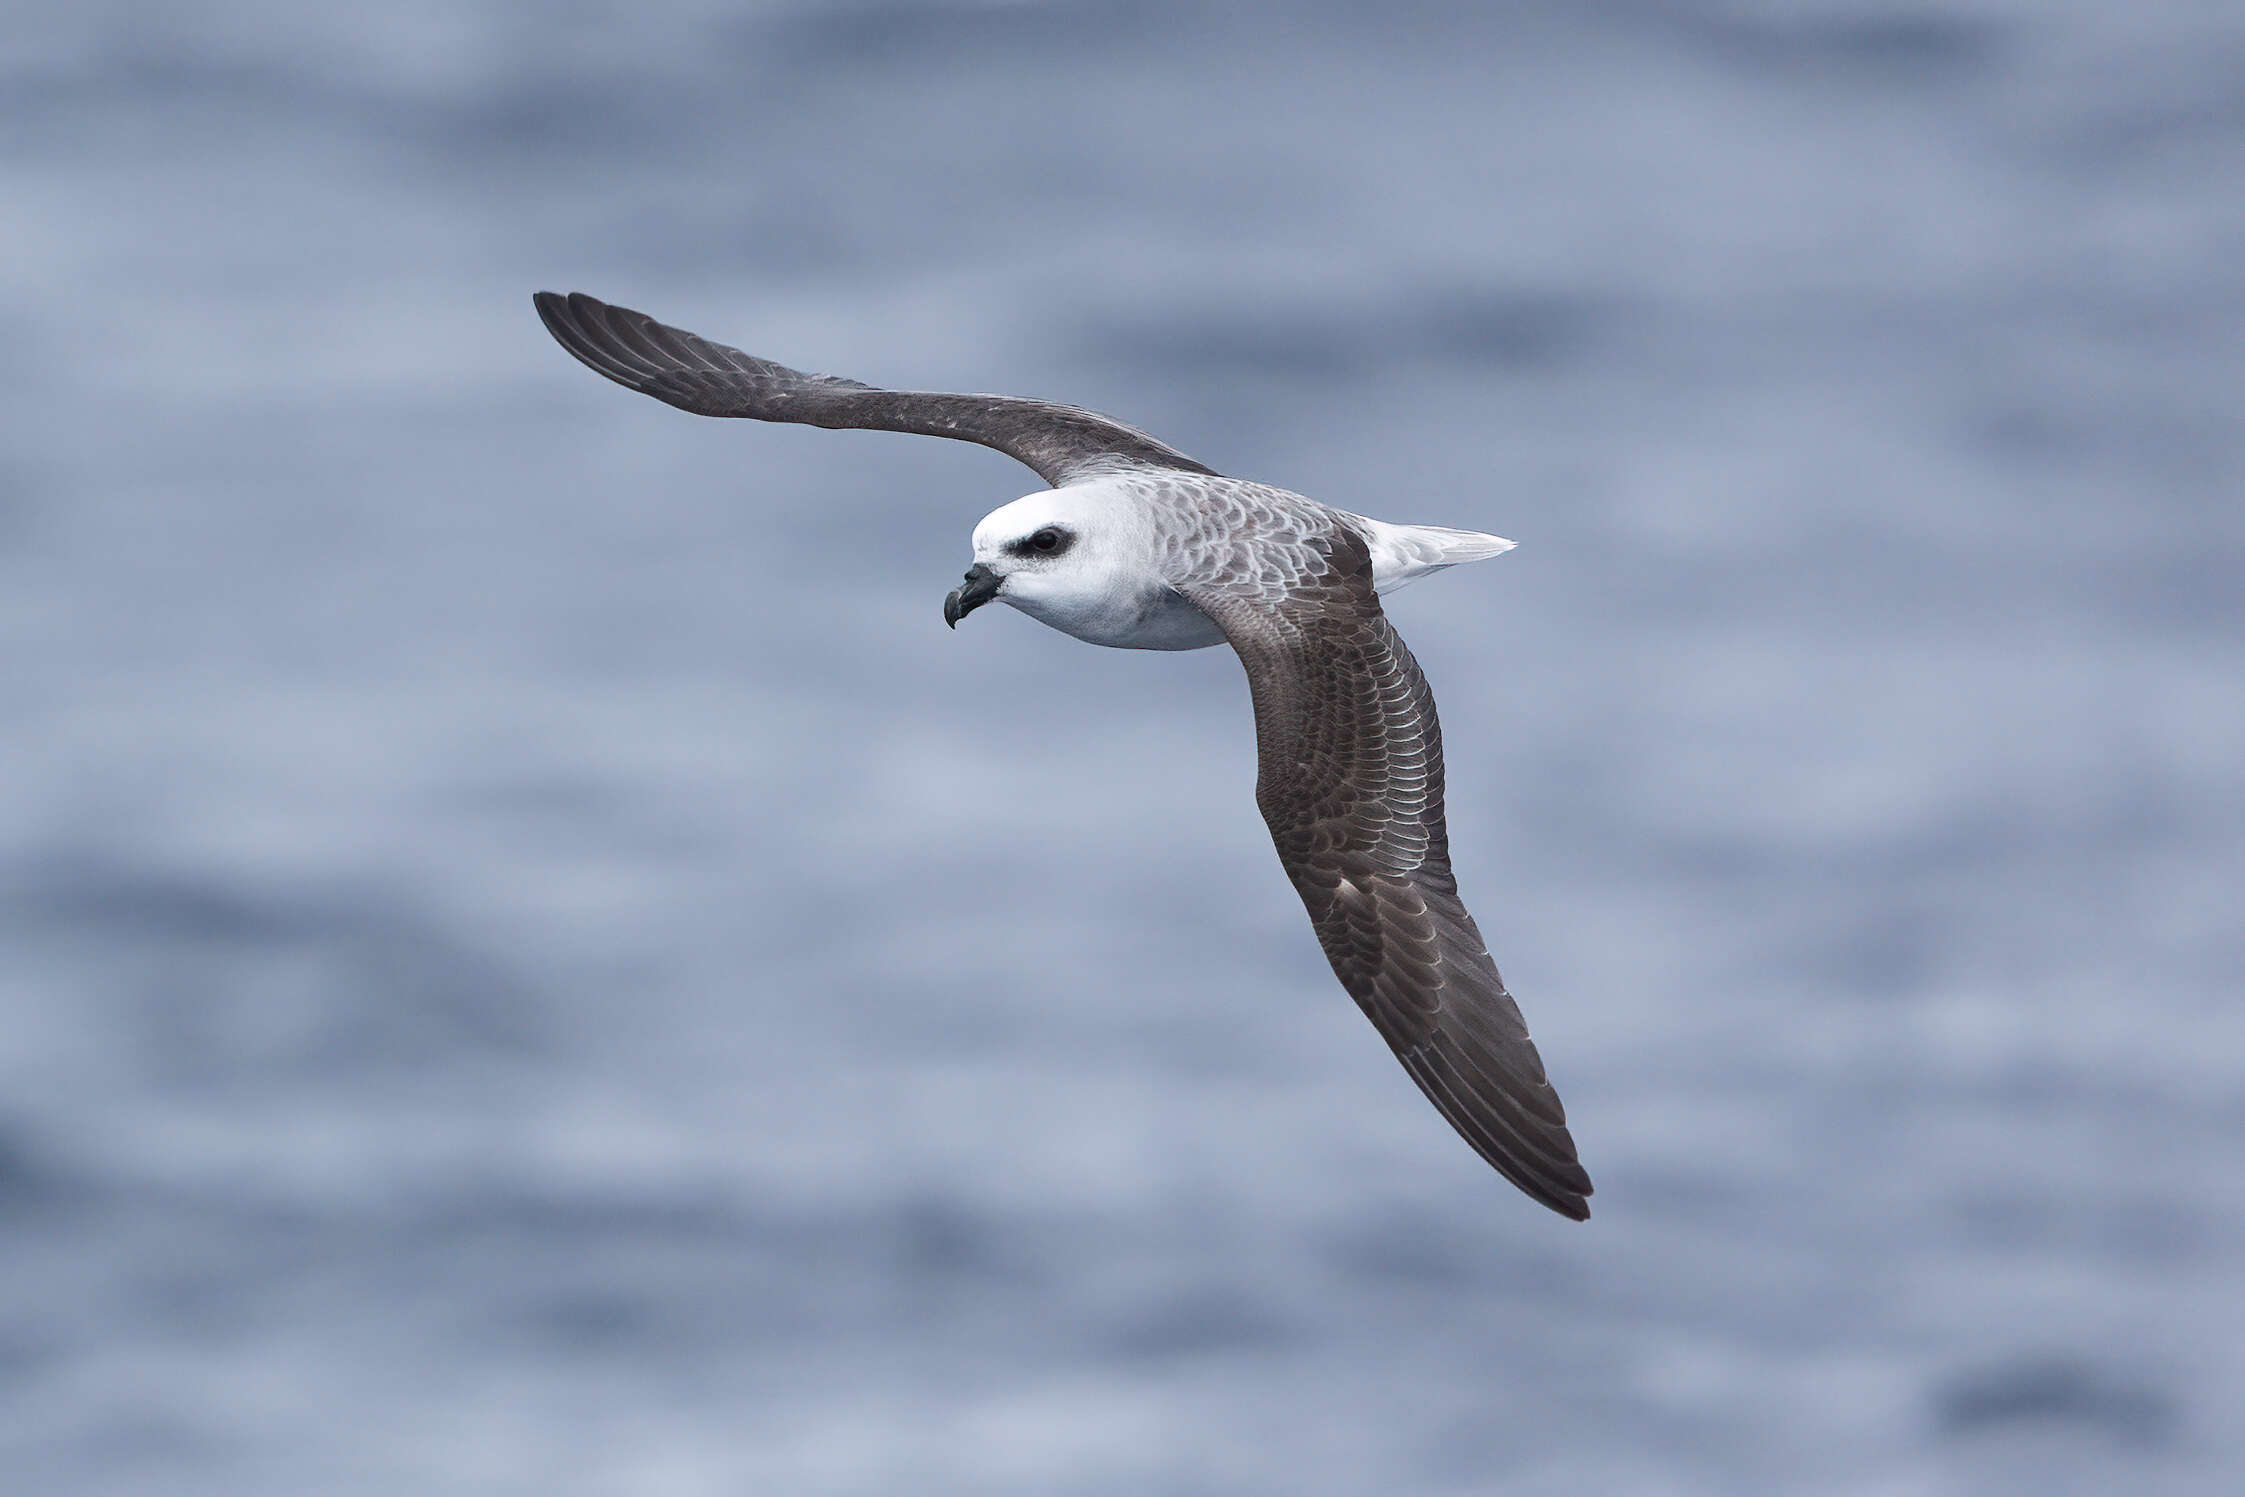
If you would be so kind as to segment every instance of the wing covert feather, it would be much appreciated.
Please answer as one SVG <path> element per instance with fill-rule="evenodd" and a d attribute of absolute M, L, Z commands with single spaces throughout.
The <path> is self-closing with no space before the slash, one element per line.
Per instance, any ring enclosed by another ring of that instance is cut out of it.
<path fill-rule="evenodd" d="M 1430 1101 L 1489 1164 L 1534 1199 L 1571 1218 L 1587 1219 L 1591 1184 L 1522 1016 L 1457 892 L 1446 841 L 1440 730 L 1432 694 L 1415 660 L 1380 609 L 1363 538 L 1337 525 L 1324 574 L 1284 589 L 1212 582 L 1183 589 L 1221 627 L 1246 666 L 1258 728 L 1258 805 L 1334 971 Z"/>

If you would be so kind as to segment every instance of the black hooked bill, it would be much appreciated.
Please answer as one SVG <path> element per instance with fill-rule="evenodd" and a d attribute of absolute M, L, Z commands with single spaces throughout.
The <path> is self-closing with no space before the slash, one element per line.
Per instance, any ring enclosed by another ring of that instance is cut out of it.
<path fill-rule="evenodd" d="M 962 585 L 952 590 L 944 599 L 944 615 L 947 625 L 955 629 L 960 619 L 998 595 L 1004 579 L 984 564 L 976 563 L 965 575 Z"/>

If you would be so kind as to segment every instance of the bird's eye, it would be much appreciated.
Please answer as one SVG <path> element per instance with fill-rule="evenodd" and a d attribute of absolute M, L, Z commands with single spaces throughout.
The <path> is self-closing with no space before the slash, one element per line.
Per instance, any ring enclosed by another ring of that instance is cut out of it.
<path fill-rule="evenodd" d="M 1041 557 L 1050 558 L 1066 552 L 1070 547 L 1074 538 L 1067 529 L 1056 526 L 1047 526 L 1007 543 L 1006 550 L 1011 554 L 1026 558 Z"/>

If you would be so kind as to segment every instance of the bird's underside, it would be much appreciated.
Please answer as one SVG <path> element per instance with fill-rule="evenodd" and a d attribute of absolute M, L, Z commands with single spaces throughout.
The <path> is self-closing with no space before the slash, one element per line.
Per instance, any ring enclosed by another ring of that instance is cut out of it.
<path fill-rule="evenodd" d="M 1439 722 L 1425 677 L 1379 607 L 1365 537 L 1335 512 L 1298 502 L 1328 522 L 1294 548 L 1282 582 L 1253 565 L 1253 537 L 1221 536 L 1206 564 L 1183 568 L 1173 585 L 1219 627 L 1246 667 L 1258 726 L 1258 805 L 1334 971 L 1427 1097 L 1488 1163 L 1530 1196 L 1568 1217 L 1586 1219 L 1591 1186 L 1526 1026 L 1456 889 L 1447 848 Z M 546 326 L 569 353 L 610 379 L 697 414 L 917 433 L 977 442 L 1012 455 L 1058 487 L 1090 473 L 1141 472 L 1161 490 L 1192 492 L 1195 474 L 1216 511 L 1243 488 L 1290 501 L 1296 497 L 1226 479 L 1157 440 L 1094 412 L 1012 397 L 895 392 L 776 365 L 587 296 L 540 293 L 534 299 Z"/>

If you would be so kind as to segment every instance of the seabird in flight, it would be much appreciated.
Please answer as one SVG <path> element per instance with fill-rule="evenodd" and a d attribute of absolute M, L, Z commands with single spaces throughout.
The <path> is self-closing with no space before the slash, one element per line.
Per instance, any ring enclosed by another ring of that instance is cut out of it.
<path fill-rule="evenodd" d="M 1489 1164 L 1528 1195 L 1565 1216 L 1586 1219 L 1591 1186 L 1527 1028 L 1456 888 L 1446 840 L 1440 735 L 1433 696 L 1416 662 L 1383 613 L 1378 595 L 1426 573 L 1510 550 L 1511 542 L 1484 533 L 1374 521 L 1268 485 L 1223 476 L 1152 437 L 1091 411 L 1026 398 L 894 391 L 783 367 L 582 294 L 537 293 L 533 301 L 548 330 L 575 358 L 611 380 L 695 414 L 920 434 L 977 442 L 1015 457 L 1052 486 L 995 509 L 973 531 L 974 564 L 943 602 L 949 625 L 994 599 L 1092 645 L 1181 651 L 1229 642 L 1246 667 L 1258 734 L 1257 802 L 1334 971 L 1427 1098 Z"/>

